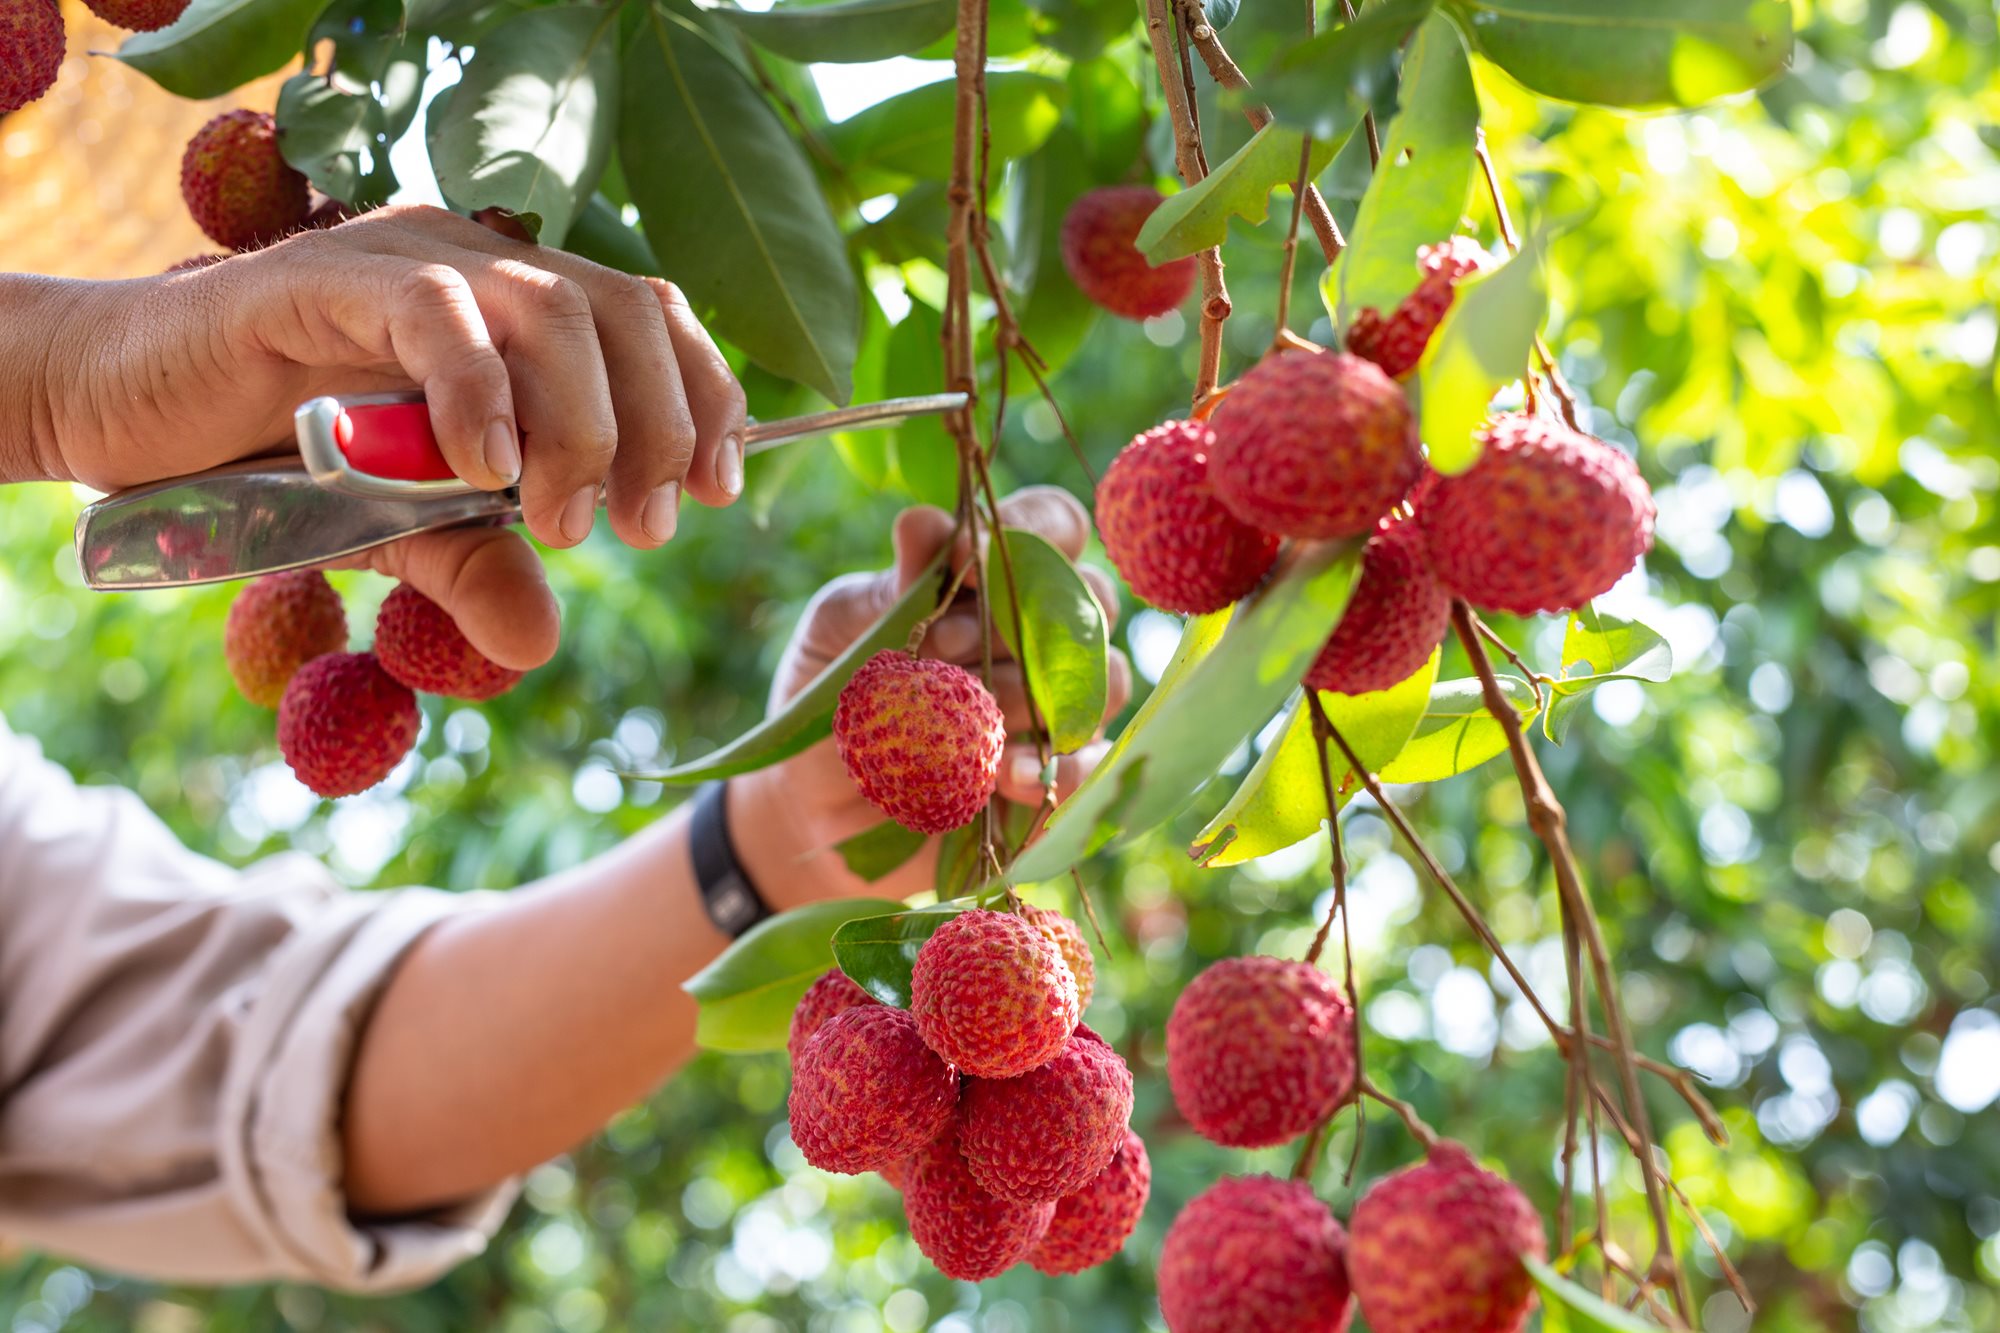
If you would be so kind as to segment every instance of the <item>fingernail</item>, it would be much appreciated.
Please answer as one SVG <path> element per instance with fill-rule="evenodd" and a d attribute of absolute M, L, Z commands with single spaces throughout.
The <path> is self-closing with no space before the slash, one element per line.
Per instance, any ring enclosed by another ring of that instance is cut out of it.
<path fill-rule="evenodd" d="M 731 433 L 723 438 L 716 462 L 716 482 L 721 491 L 733 498 L 740 494 L 744 481 L 744 444 L 739 434 Z"/>
<path fill-rule="evenodd" d="M 485 464 L 487 469 L 510 484 L 518 481 L 521 469 L 521 457 L 511 423 L 497 419 L 490 423 L 486 430 L 483 443 Z"/>
<path fill-rule="evenodd" d="M 952 660 L 970 655 L 978 648 L 979 636 L 975 620 L 968 615 L 954 614 L 942 618 L 932 629 L 932 649 L 941 659 Z"/>
<path fill-rule="evenodd" d="M 598 487 L 589 485 L 578 490 L 564 508 L 559 519 L 559 528 L 565 538 L 572 543 L 581 542 L 590 533 L 594 520 Z"/>
<path fill-rule="evenodd" d="M 663 543 L 671 539 L 675 534 L 680 503 L 681 487 L 679 482 L 669 482 L 656 489 L 647 500 L 641 515 L 641 527 L 652 540 Z"/>
<path fill-rule="evenodd" d="M 1010 763 L 1010 777 L 1012 785 L 1017 788 L 1028 788 L 1041 786 L 1043 767 L 1039 758 L 1033 752 L 1016 755 Z"/>

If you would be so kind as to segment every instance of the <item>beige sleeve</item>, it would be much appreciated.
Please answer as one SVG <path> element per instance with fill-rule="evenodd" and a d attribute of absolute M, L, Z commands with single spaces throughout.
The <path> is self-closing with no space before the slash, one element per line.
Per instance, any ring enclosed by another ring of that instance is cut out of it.
<path fill-rule="evenodd" d="M 222 1283 L 289 1278 L 370 1293 L 423 1285 L 482 1249 L 512 1203 L 511 1185 L 441 1212 L 390 1222 L 355 1221 L 344 1208 L 338 1117 L 357 1032 L 402 953 L 443 916 L 482 908 L 488 898 L 415 889 L 380 894 L 343 891 L 311 858 L 283 854 L 239 872 L 189 852 L 130 792 L 78 785 L 0 723 L 0 1237 L 109 1269 L 170 1280 Z"/>

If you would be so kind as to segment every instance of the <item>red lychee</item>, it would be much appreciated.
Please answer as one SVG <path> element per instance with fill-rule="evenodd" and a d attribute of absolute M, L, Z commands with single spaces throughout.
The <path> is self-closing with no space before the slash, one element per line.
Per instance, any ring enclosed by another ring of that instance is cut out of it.
<path fill-rule="evenodd" d="M 1079 1013 L 1086 1009 L 1094 992 L 1095 969 L 1093 955 L 1078 923 L 1057 910 L 1024 904 L 1019 914 L 1055 945 L 1077 984 Z"/>
<path fill-rule="evenodd" d="M 1360 576 L 1338 625 L 1306 674 L 1304 683 L 1315 689 L 1351 695 L 1386 689 L 1408 678 L 1422 667 L 1443 638 L 1450 624 L 1450 600 L 1428 567 L 1422 536 L 1414 520 L 1392 516 L 1384 520 L 1363 550 Z"/>
<path fill-rule="evenodd" d="M 1167 1026 L 1166 1042 L 1169 1082 L 1177 1105 L 1196 1132 L 1226 1147 L 1265 1147 L 1285 1142 L 1326 1119 L 1353 1091 L 1356 1069 L 1352 1009 L 1333 978 L 1309 963 L 1266 956 L 1227 958 L 1204 970 L 1178 997 Z"/>
<path fill-rule="evenodd" d="M 1206 422 L 1171 421 L 1137 435 L 1113 461 L 1096 486 L 1096 522 L 1107 552 L 1136 595 L 1160 609 L 1185 614 L 1206 614 L 1230 605 L 1259 584 L 1276 559 L 1278 538 L 1239 519 L 1216 497 L 1209 483 L 1215 436 Z"/>
<path fill-rule="evenodd" d="M 1521 1257 L 1546 1258 L 1543 1223 L 1522 1193 L 1504 1178 L 1480 1168 L 1463 1146 L 1443 1141 L 1430 1149 L 1427 1161 L 1380 1179 L 1359 1201 L 1352 1212 L 1348 1264 L 1355 1294 L 1372 1333 L 1513 1333 L 1522 1328 L 1535 1301 L 1535 1287 Z"/>
<path fill-rule="evenodd" d="M 224 657 L 232 677 L 246 699 L 263 707 L 278 707 L 296 670 L 315 657 L 344 650 L 349 635 L 341 598 L 318 570 L 299 570 L 264 576 L 247 583 L 231 603 L 224 629 Z"/>
<path fill-rule="evenodd" d="M 115 26 L 139 32 L 155 31 L 174 22 L 188 8 L 189 0 L 86 0 L 87 5 L 98 17 Z"/>
<path fill-rule="evenodd" d="M 947 1134 L 917 1158 L 904 1189 L 904 1203 L 910 1234 L 918 1247 L 946 1277 L 977 1282 L 1001 1273 L 1026 1256 L 1047 1231 L 1056 1207 L 1055 1201 L 1027 1204 L 1004 1201 L 982 1189 L 967 1170 L 954 1137 Z"/>
<path fill-rule="evenodd" d="M 1127 1130 L 1112 1162 L 1088 1185 L 1059 1201 L 1047 1233 L 1027 1257 L 1031 1265 L 1047 1276 L 1074 1274 L 1106 1261 L 1118 1253 L 1137 1225 L 1150 1193 L 1151 1167 L 1143 1142 L 1137 1134 Z"/>
<path fill-rule="evenodd" d="M 1099 187 L 1079 196 L 1066 213 L 1060 232 L 1061 259 L 1072 280 L 1090 300 L 1111 313 L 1133 320 L 1144 320 L 1176 309 L 1192 290 L 1196 276 L 1196 260 L 1192 255 L 1154 267 L 1134 244 L 1142 226 L 1165 197 L 1148 185 L 1131 184 Z"/>
<path fill-rule="evenodd" d="M 390 675 L 416 691 L 469 701 L 484 701 L 509 691 L 524 673 L 495 664 L 469 642 L 450 615 L 439 605 L 409 584 L 399 584 L 382 603 L 376 622 L 374 650 Z"/>
<path fill-rule="evenodd" d="M 56 81 L 65 51 L 65 27 L 57 0 L 0 0 L 0 116 L 40 99 Z"/>
<path fill-rule="evenodd" d="M 809 1163 L 824 1170 L 849 1174 L 888 1168 L 930 1144 L 950 1129 L 958 1101 L 958 1074 L 924 1044 L 907 1012 L 887 1005 L 873 1004 L 849 1008 L 833 1016 L 803 1045 L 795 1064 L 789 1106 L 791 1137 Z"/>
<path fill-rule="evenodd" d="M 387 675 L 371 653 L 330 653 L 308 660 L 292 677 L 279 704 L 277 734 L 280 751 L 298 779 L 323 798 L 358 794 L 382 781 L 415 744 L 422 719 L 413 692 Z"/>
<path fill-rule="evenodd" d="M 1159 1301 L 1170 1333 L 1344 1333 L 1353 1314 L 1345 1257 L 1347 1242 L 1339 1223 L 1306 1183 L 1257 1176 L 1223 1179 L 1188 1203 L 1173 1223 L 1164 1242 L 1158 1269 Z M 1428 1260 L 1423 1250 L 1413 1250 L 1403 1256 L 1404 1263 L 1417 1267 Z"/>
<path fill-rule="evenodd" d="M 1478 607 L 1523 615 L 1574 610 L 1611 588 L 1651 548 L 1655 508 L 1650 492 L 1629 454 L 1558 424 L 1520 414 L 1508 414 L 1497 419 L 1482 435 L 1483 451 L 1474 465 L 1462 474 L 1442 478 L 1421 499 L 1416 516 L 1431 567 L 1446 591 Z"/>
<path fill-rule="evenodd" d="M 305 222 L 311 206 L 307 177 L 287 164 L 278 148 L 276 120 L 269 114 L 239 108 L 219 115 L 202 127 L 188 143 L 182 162 L 181 178 L 183 197 L 196 223 L 216 243 L 237 250 L 254 248 L 275 241 Z"/>
<path fill-rule="evenodd" d="M 961 913 L 937 929 L 920 949 L 913 965 L 910 1010 L 928 1046 L 968 1075 L 986 1079 L 1009 1079 L 1025 1074 L 1060 1055 L 1078 1026 L 1079 1010 L 1075 980 L 1054 944 L 1019 916 L 980 909 Z"/>
<path fill-rule="evenodd" d="M 916 1156 L 900 1159 L 879 1169 L 878 1173 L 884 1181 L 899 1192 L 904 1191 L 917 1163 L 921 1157 L 921 1153 Z"/>
<path fill-rule="evenodd" d="M 1083 1188 L 1107 1167 L 1123 1141 L 1133 1102 L 1133 1078 L 1123 1059 L 1086 1026 L 1080 1026 L 1058 1057 L 1017 1078 L 971 1080 L 965 1089 L 960 1112 L 960 1150 L 975 1180 L 996 1196 L 1016 1202 L 1056 1201 Z"/>
<path fill-rule="evenodd" d="M 994 794 L 1006 734 L 1004 717 L 996 700 L 975 675 L 956 665 L 887 649 L 874 655 L 855 672 L 840 694 L 833 722 L 835 744 L 851 778 L 869 801 L 904 827 L 932 835 L 961 827 L 978 815 Z"/>
<path fill-rule="evenodd" d="M 1386 318 L 1373 306 L 1360 311 L 1346 337 L 1347 351 L 1380 365 L 1388 375 L 1400 379 L 1415 369 L 1433 334 L 1452 304 L 1457 283 L 1466 275 L 1491 265 L 1494 259 L 1470 237 L 1454 236 L 1446 244 L 1420 246 L 1417 263 L 1423 276 L 1417 288 Z"/>
<path fill-rule="evenodd" d="M 1368 533 L 1415 482 L 1422 467 L 1417 427 L 1402 388 L 1372 363 L 1348 354 L 1288 352 L 1266 358 L 1237 380 L 1211 418 L 1216 441 L 1210 455 L 1209 484 L 1236 517 L 1270 532 L 1305 539 L 1343 538 Z"/>
<path fill-rule="evenodd" d="M 806 1043 L 831 1018 L 847 1009 L 878 1002 L 868 993 L 837 968 L 828 971 L 812 983 L 793 1012 L 788 1035 L 787 1050 L 792 1063 L 796 1066 Z"/>

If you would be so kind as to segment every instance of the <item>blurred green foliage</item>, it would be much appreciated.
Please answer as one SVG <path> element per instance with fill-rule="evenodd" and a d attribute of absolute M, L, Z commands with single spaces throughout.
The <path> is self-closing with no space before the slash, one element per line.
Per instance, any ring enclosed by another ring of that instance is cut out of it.
<path fill-rule="evenodd" d="M 1668 634 L 1678 658 L 1670 684 L 1605 686 L 1548 763 L 1619 955 L 1645 1050 L 1700 1072 L 1733 1137 L 1716 1149 L 1661 1084 L 1648 1088 L 1675 1172 L 1763 1304 L 1757 1330 L 1979 1331 L 2000 1327 L 2000 910 L 2000 704 L 1993 622 L 2000 603 L 1995 307 L 2000 291 L 2000 59 L 1991 7 L 1976 0 L 1800 0 L 1797 67 L 1756 99 L 1647 120 L 1542 102 L 1482 67 L 1486 127 L 1522 222 L 1582 217 L 1551 246 L 1552 342 L 1602 436 L 1635 444 L 1660 502 L 1659 546 L 1618 603 Z M 727 514 L 691 513 L 667 552 L 637 556 L 600 535 L 550 563 L 566 612 L 565 651 L 506 698 L 478 708 L 429 702 L 420 753 L 382 791 L 335 806 L 311 802 L 276 761 L 271 717 L 237 698 L 219 659 L 227 590 L 100 598 L 81 589 L 66 544 L 78 497 L 51 486 L 0 493 L 0 711 L 86 780 L 132 785 L 196 848 L 239 862 L 289 846 L 321 854 L 357 889 L 406 883 L 505 887 L 576 862 L 657 816 L 676 797 L 612 771 L 701 753 L 746 728 L 790 623 L 825 578 L 884 562 L 887 521 L 926 482 L 919 437 L 903 451 L 801 447 L 752 464 L 748 502 Z M 1156 1173 L 1153 1202 L 1123 1261 L 1054 1283 L 1023 1268 L 978 1288 L 943 1281 L 913 1249 L 885 1185 L 812 1172 L 785 1140 L 783 1057 L 706 1057 L 576 1155 L 541 1169 L 490 1252 L 424 1292 L 367 1302 L 294 1287 L 168 1290 L 25 1255 L 0 1270 L 0 1311 L 13 1331 L 390 1330 L 1063 1333 L 1157 1328 L 1148 1260 L 1179 1204 L 1222 1172 L 1285 1168 L 1285 1156 L 1219 1150 L 1179 1126 L 1163 1083 L 1161 1029 L 1175 994 L 1208 960 L 1242 951 L 1300 952 L 1325 904 L 1325 838 L 1231 871 L 1195 869 L 1183 849 L 1227 795 L 1221 783 L 1172 827 L 1085 874 L 1112 936 L 1089 1021 L 1129 1055 Z M 1544 1035 L 1363 800 L 1347 823 L 1371 1072 L 1508 1171 L 1553 1216 L 1563 1071 Z M 1418 797 L 1419 824 L 1551 1000 L 1563 992 L 1550 884 L 1510 775 L 1495 764 Z M 1196 357 L 1193 324 L 1173 315 L 1142 328 L 1101 318 L 1062 371 L 1054 386 L 1092 464 L 1183 404 Z M 1286 207 L 1230 242 L 1232 374 L 1268 345 Z M 1087 487 L 1048 409 L 1018 394 L 1002 445 L 1002 477 Z M 1352 1120 L 1343 1121 L 1318 1183 L 1342 1214 L 1366 1179 L 1412 1157 L 1407 1136 L 1374 1116 L 1349 1187 Z M 1616 1237 L 1636 1255 L 1647 1250 L 1635 1168 L 1609 1153 Z M 1684 1224 L 1709 1333 L 1751 1328 Z M 934 335 L 891 348 L 887 322 L 873 316 L 860 377 L 903 376 Z M 1118 639 L 1155 671 L 1174 627 L 1128 606 Z M 1322 180 L 1337 211 L 1350 216 L 1362 182 L 1350 152 Z M 339 575 L 359 639 L 385 584 Z M 1561 626 L 1507 624 L 1513 642 L 1551 665 Z M 1143 73 L 1141 53 L 1122 35 L 1091 68 Z M 1211 103 L 1212 161 L 1240 142 L 1239 122 Z M 1276 20 L 1249 7 L 1225 36 L 1248 47 Z M 789 407 L 781 385 L 750 375 L 754 409 Z M 1301 263 L 1293 310 L 1315 311 L 1316 265 Z M 916 257 L 899 272 L 920 301 L 937 288 Z M 1081 42 L 1089 5 L 1051 9 Z M 876 266 L 871 285 L 902 295 L 898 270 Z"/>

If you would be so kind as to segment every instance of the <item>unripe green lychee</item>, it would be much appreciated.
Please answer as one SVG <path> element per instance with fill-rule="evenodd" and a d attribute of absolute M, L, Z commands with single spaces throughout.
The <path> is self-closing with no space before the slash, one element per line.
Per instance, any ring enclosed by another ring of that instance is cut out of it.
<path fill-rule="evenodd" d="M 1239 519 L 1270 532 L 1303 539 L 1333 539 L 1369 533 L 1416 481 L 1422 467 L 1417 427 L 1402 388 L 1374 364 L 1349 354 L 1292 352 L 1267 357 L 1235 382 L 1211 419 L 1215 437 L 1208 476 L 1214 492 Z"/>
<path fill-rule="evenodd" d="M 66 44 L 65 27 L 57 0 L 0 0 L 0 116 L 13 111 L 43 96 L 58 78 Z"/>
<path fill-rule="evenodd" d="M 878 1003 L 874 998 L 837 968 L 828 971 L 811 984 L 794 1010 L 789 1029 L 787 1048 L 791 1060 L 796 1066 L 805 1045 L 823 1024 L 839 1013 L 856 1006 Z"/>
<path fill-rule="evenodd" d="M 1106 552 L 1137 596 L 1161 609 L 1183 614 L 1204 614 L 1225 608 L 1257 586 L 1274 564 L 1279 544 L 1277 537 L 1237 518 L 1213 492 L 1210 482 L 1215 435 L 1206 422 L 1171 421 L 1137 435 L 1112 462 L 1097 485 L 1094 512 Z"/>
<path fill-rule="evenodd" d="M 1095 970 L 1093 955 L 1078 923 L 1057 910 L 1024 903 L 1019 914 L 1055 945 L 1077 984 L 1079 1013 L 1087 1009 L 1094 992 Z"/>
<path fill-rule="evenodd" d="M 224 657 L 232 677 L 246 699 L 265 708 L 278 706 L 295 671 L 314 658 L 346 649 L 348 634 L 342 599 L 318 570 L 298 570 L 259 577 L 244 586 L 231 603 L 224 629 Z"/>
<path fill-rule="evenodd" d="M 1256 1176 L 1223 1179 L 1188 1203 L 1171 1226 L 1162 1249 L 1158 1271 L 1159 1303 L 1170 1333 L 1344 1333 L 1354 1309 L 1345 1265 L 1346 1237 L 1330 1210 L 1304 1182 Z M 1420 1249 L 1403 1255 L 1403 1263 L 1420 1267 L 1429 1257 Z"/>
<path fill-rule="evenodd" d="M 188 8 L 189 0 L 86 0 L 87 5 L 98 17 L 115 26 L 138 32 L 154 31 L 172 24 Z"/>
<path fill-rule="evenodd" d="M 1032 1267 L 1049 1276 L 1072 1274 L 1103 1263 L 1118 1253 L 1139 1222 L 1150 1192 L 1151 1167 L 1142 1139 L 1128 1129 L 1113 1161 L 1086 1186 L 1059 1201 L 1047 1232 L 1027 1257 Z"/>
<path fill-rule="evenodd" d="M 1166 1045 L 1169 1080 L 1177 1106 L 1195 1130 L 1216 1143 L 1237 1147 L 1265 1147 L 1285 1142 L 1325 1120 L 1353 1092 L 1356 1070 L 1352 1008 L 1334 979 L 1312 964 L 1266 956 L 1226 958 L 1203 971 L 1178 997 L 1167 1026 Z"/>
<path fill-rule="evenodd" d="M 1055 1201 L 1023 1204 L 1000 1199 L 981 1188 L 966 1168 L 953 1135 L 946 1135 L 923 1152 L 916 1160 L 904 1188 L 904 1203 L 910 1234 L 922 1253 L 948 1278 L 978 1282 L 1001 1273 L 1026 1256 L 1047 1231 L 1056 1208 Z"/>
<path fill-rule="evenodd" d="M 832 724 L 837 749 L 848 772 L 865 798 L 907 829 L 935 834 L 961 827 L 978 815 L 994 795 L 1006 734 L 1004 717 L 996 700 L 975 675 L 956 665 L 887 649 L 874 655 L 855 672 L 840 694 Z"/>
<path fill-rule="evenodd" d="M 389 674 L 416 691 L 469 701 L 484 701 L 509 691 L 524 673 L 495 664 L 468 641 L 451 616 L 438 604 L 409 584 L 399 584 L 382 603 L 376 622 L 374 650 Z"/>
<path fill-rule="evenodd" d="M 1075 980 L 1054 944 L 1030 924 L 1013 914 L 977 909 L 957 915 L 938 928 L 921 947 L 913 965 L 910 1012 L 929 1047 L 968 1075 L 989 1079 L 1014 1078 L 1049 1062 L 1062 1052 L 1077 1028 L 1079 1013 Z"/>
<path fill-rule="evenodd" d="M 340 797 L 362 792 L 384 780 L 415 744 L 422 720 L 413 692 L 387 675 L 371 653 L 335 653 L 315 657 L 297 670 L 286 687 L 278 711 L 277 737 L 281 753 L 299 780 L 321 797 Z"/>
<path fill-rule="evenodd" d="M 924 1044 L 907 1012 L 887 1005 L 873 1004 L 849 1008 L 828 1019 L 802 1047 L 796 1062 L 789 1102 L 791 1136 L 807 1161 L 822 1170 L 850 1174 L 887 1168 L 927 1146 L 951 1128 L 958 1101 L 958 1074 Z"/>
<path fill-rule="evenodd" d="M 1574 610 L 1610 589 L 1651 548 L 1655 510 L 1651 493 L 1630 456 L 1605 443 L 1552 422 L 1518 413 L 1498 417 L 1482 435 L 1483 452 L 1467 472 L 1440 478 L 1415 507 L 1430 565 L 1445 590 L 1477 607 L 1523 615 Z"/>
<path fill-rule="evenodd" d="M 239 108 L 209 120 L 189 141 L 182 161 L 181 178 L 183 197 L 197 225 L 218 244 L 237 250 L 254 248 L 279 239 L 305 222 L 311 207 L 307 177 L 287 164 L 278 148 L 276 120 L 268 114 Z"/>
<path fill-rule="evenodd" d="M 1073 282 L 1093 303 L 1126 319 L 1142 320 L 1174 311 L 1191 292 L 1196 276 L 1196 260 L 1192 255 L 1154 267 L 1135 246 L 1136 238 L 1148 217 L 1164 199 L 1158 191 L 1144 184 L 1096 187 L 1077 198 L 1064 217 L 1060 235 L 1062 261 Z"/>
<path fill-rule="evenodd" d="M 1415 369 L 1435 330 L 1451 306 L 1459 280 L 1493 264 L 1494 260 L 1470 237 L 1454 236 L 1445 244 L 1420 246 L 1417 263 L 1423 276 L 1417 288 L 1386 317 L 1372 306 L 1359 311 L 1346 338 L 1347 351 L 1378 364 L 1390 376 L 1401 379 Z"/>
<path fill-rule="evenodd" d="M 1056 1201 L 1084 1187 L 1107 1167 L 1123 1141 L 1133 1102 L 1133 1078 L 1123 1059 L 1086 1026 L 1079 1025 L 1060 1055 L 1017 1078 L 971 1080 L 965 1088 L 960 1111 L 959 1148 L 974 1179 L 995 1196 L 1018 1202 Z"/>
<path fill-rule="evenodd" d="M 1393 516 L 1384 520 L 1363 550 L 1360 575 L 1338 625 L 1305 675 L 1305 683 L 1315 689 L 1353 695 L 1390 688 L 1421 669 L 1442 640 L 1450 624 L 1450 600 L 1428 567 L 1421 533 L 1413 520 Z"/>
<path fill-rule="evenodd" d="M 1355 1294 L 1372 1333 L 1518 1333 L 1535 1303 L 1535 1286 L 1521 1258 L 1546 1258 L 1546 1241 L 1541 1219 L 1516 1186 L 1479 1166 L 1463 1146 L 1444 1141 L 1431 1148 L 1426 1161 L 1378 1180 L 1354 1207 L 1347 1261 Z"/>

